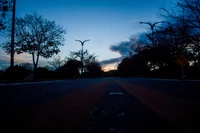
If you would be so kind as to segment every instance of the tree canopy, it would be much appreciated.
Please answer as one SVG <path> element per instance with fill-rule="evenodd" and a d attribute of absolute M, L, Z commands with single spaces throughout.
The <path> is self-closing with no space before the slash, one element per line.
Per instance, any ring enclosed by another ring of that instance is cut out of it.
<path fill-rule="evenodd" d="M 200 13 L 200 0 L 178 0 L 176 4 L 175 3 L 176 8 L 169 10 L 163 7 L 161 9 L 165 11 L 165 14 L 163 14 L 165 21 L 161 24 L 153 29 L 150 33 L 146 33 L 148 40 L 143 40 L 140 38 L 131 41 L 133 42 L 131 48 L 136 54 L 125 58 L 118 66 L 118 71 L 121 76 L 132 76 L 143 75 L 146 71 L 149 76 L 166 76 L 177 77 L 181 75 L 181 67 L 189 76 L 189 73 L 196 75 L 200 74 L 200 23 L 199 19 Z M 187 58 L 188 62 L 183 66 L 181 66 L 176 60 L 183 56 Z M 153 39 L 155 45 L 149 45 L 148 42 L 152 42 Z"/>
<path fill-rule="evenodd" d="M 57 25 L 55 21 L 51 21 L 46 19 L 42 16 L 37 14 L 38 13 L 33 13 L 31 14 L 26 14 L 24 17 L 16 18 L 15 45 L 14 43 L 15 48 L 14 48 L 16 53 L 18 54 L 23 53 L 31 54 L 32 56 L 33 63 L 34 67 L 34 71 L 37 68 L 39 59 L 40 56 L 45 58 L 49 58 L 53 56 L 54 54 L 58 54 L 60 51 L 60 46 L 64 46 L 64 36 L 66 32 L 66 31 L 62 26 L 58 25 Z M 11 49 L 10 45 L 10 41 L 8 39 L 8 41 L 2 44 L 2 46 L 5 51 L 5 52 L 10 53 Z M 10 28 L 6 33 L 6 34 L 9 39 L 10 35 Z"/>
<path fill-rule="evenodd" d="M 89 50 L 84 50 L 83 53 L 83 57 L 82 61 L 83 59 L 83 64 L 82 64 L 85 70 L 83 71 L 87 72 L 89 70 L 88 67 L 90 65 L 94 63 L 97 63 L 98 62 L 96 58 L 97 56 L 95 54 L 91 54 L 87 51 Z M 73 59 L 81 61 L 82 55 L 82 50 L 78 50 L 80 51 L 74 51 L 70 52 L 69 58 L 67 59 Z"/>

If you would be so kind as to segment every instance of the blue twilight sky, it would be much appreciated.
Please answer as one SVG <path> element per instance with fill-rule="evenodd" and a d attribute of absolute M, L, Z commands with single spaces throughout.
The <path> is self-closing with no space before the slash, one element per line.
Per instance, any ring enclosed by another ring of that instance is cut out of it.
<path fill-rule="evenodd" d="M 69 54 L 69 51 L 75 51 L 80 49 L 81 47 L 80 43 L 73 40 L 77 39 L 81 40 L 90 39 L 92 40 L 85 43 L 84 48 L 85 49 L 89 50 L 90 53 L 94 53 L 98 55 L 98 59 L 100 62 L 103 61 L 104 67 L 109 65 L 111 70 L 115 66 L 119 59 L 121 57 L 126 54 L 126 51 L 121 52 L 120 48 L 115 50 L 111 50 L 111 46 L 121 46 L 128 50 L 129 44 L 128 44 L 130 36 L 135 35 L 135 36 L 141 33 L 149 30 L 148 25 L 142 25 L 138 23 L 141 21 L 149 21 L 153 22 L 163 20 L 163 19 L 160 15 L 162 11 L 158 7 L 164 6 L 167 7 L 171 6 L 176 0 L 17 0 L 16 11 L 16 17 L 22 17 L 26 14 L 34 11 L 41 15 L 45 18 L 49 20 L 55 20 L 57 24 L 61 25 L 67 30 L 67 34 L 65 36 L 65 45 L 61 48 L 61 52 L 58 54 L 63 58 Z M 0 49 L 0 66 L 9 65 L 10 58 Z M 31 62 L 31 56 L 24 54 L 19 56 L 15 56 L 15 65 L 19 62 Z M 47 63 L 47 60 L 40 58 L 40 65 Z M 113 64 L 108 64 L 113 62 Z"/>

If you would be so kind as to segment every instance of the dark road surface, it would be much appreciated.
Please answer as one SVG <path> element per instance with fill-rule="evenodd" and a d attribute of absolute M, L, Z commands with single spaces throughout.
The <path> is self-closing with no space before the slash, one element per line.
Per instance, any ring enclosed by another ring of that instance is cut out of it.
<path fill-rule="evenodd" d="M 184 81 L 184 82 L 180 80 L 155 80 L 151 79 L 147 80 L 143 79 L 135 79 L 125 78 L 120 80 L 125 81 L 129 83 L 138 85 L 143 87 L 165 93 L 171 95 L 172 95 L 178 98 L 182 98 L 196 103 L 200 104 L 200 97 L 199 99 L 200 93 L 200 81 Z"/>
<path fill-rule="evenodd" d="M 86 133 L 141 133 L 145 132 L 164 133 L 173 133 L 184 132 L 182 133 L 198 132 L 198 121 L 194 120 L 199 120 L 200 88 L 200 82 L 189 81 L 185 82 L 165 80 L 135 79 L 126 78 L 104 78 L 100 79 L 85 79 L 36 83 L 11 85 L 0 85 L 0 99 L 1 109 L 0 113 L 1 121 L 1 125 L 0 132 L 4 133 L 9 132 L 13 129 L 16 131 L 25 132 L 30 132 L 35 130 L 39 131 L 44 130 L 44 132 L 53 132 Z"/>
<path fill-rule="evenodd" d="M 160 118 L 152 111 L 143 105 L 140 101 L 133 97 L 121 87 L 111 80 L 106 87 L 102 96 L 99 102 L 96 104 L 91 112 L 89 117 L 85 123 L 82 132 L 85 133 L 98 133 L 133 133 L 131 132 L 139 133 L 148 132 L 161 133 L 178 132 L 172 125 L 168 124 L 165 122 Z"/>

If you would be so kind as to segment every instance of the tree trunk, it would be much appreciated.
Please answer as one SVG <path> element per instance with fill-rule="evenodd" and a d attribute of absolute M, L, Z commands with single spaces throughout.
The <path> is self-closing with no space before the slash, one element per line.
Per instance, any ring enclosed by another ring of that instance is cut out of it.
<path fill-rule="evenodd" d="M 36 61 L 35 60 L 35 53 L 33 51 L 32 56 L 34 68 L 33 71 L 33 80 L 37 79 L 36 78 L 36 70 L 38 65 L 39 57 L 39 53 L 37 54 Z"/>
<path fill-rule="evenodd" d="M 39 54 L 37 54 L 37 58 L 35 62 L 35 57 L 34 53 L 32 53 L 33 63 L 34 67 L 33 74 L 33 80 L 37 79 L 36 78 L 36 71 L 38 64 L 39 58 Z"/>
<path fill-rule="evenodd" d="M 34 53 L 32 53 L 33 65 L 34 69 L 33 67 L 33 80 L 35 80 L 35 74 L 36 70 L 35 61 Z"/>
<path fill-rule="evenodd" d="M 36 78 L 36 68 L 37 68 L 35 64 L 34 65 L 33 76 L 33 80 L 37 79 Z"/>

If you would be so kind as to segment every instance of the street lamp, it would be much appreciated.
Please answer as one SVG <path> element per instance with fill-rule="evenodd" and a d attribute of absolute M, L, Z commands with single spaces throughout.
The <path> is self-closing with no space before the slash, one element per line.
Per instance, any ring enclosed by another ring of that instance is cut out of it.
<path fill-rule="evenodd" d="M 11 29 L 12 27 L 11 32 L 11 45 L 10 60 L 11 76 L 11 80 L 15 79 L 14 78 L 14 43 L 15 39 L 14 41 L 15 37 L 14 39 L 15 35 L 15 20 L 16 12 L 15 14 L 16 10 L 16 0 L 6 0 L 2 1 L 2 0 L 0 2 L 0 11 L 4 12 L 4 13 L 8 12 L 12 12 L 12 25 Z"/>
<path fill-rule="evenodd" d="M 81 71 L 81 76 L 83 72 L 83 47 L 85 42 L 90 41 L 90 39 L 82 41 L 80 40 L 74 40 L 80 42 L 82 46 L 81 59 L 82 66 Z"/>
<path fill-rule="evenodd" d="M 164 22 L 165 21 L 160 21 L 158 22 L 153 22 L 155 23 L 147 22 L 140 22 L 140 24 L 148 24 L 150 26 L 151 30 L 151 31 L 152 45 L 154 46 L 153 32 L 155 26 L 160 23 Z"/>
<path fill-rule="evenodd" d="M 13 0 L 13 6 L 12 21 L 12 29 L 11 44 L 11 60 L 10 65 L 13 70 L 14 68 L 14 43 L 15 29 L 15 19 L 16 5 L 16 0 Z"/>

